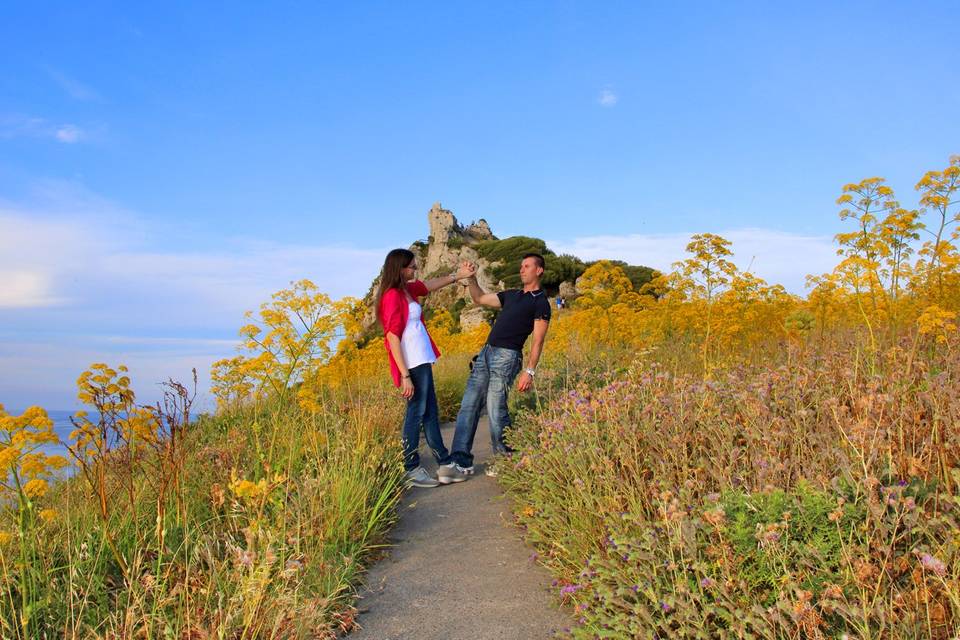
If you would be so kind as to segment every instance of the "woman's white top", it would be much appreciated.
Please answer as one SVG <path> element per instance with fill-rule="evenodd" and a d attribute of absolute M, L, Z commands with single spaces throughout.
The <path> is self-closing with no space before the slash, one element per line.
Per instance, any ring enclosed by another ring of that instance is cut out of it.
<path fill-rule="evenodd" d="M 401 349 L 408 369 L 427 363 L 434 363 L 436 359 L 428 334 L 422 320 L 422 307 L 418 302 L 410 301 L 408 307 L 408 319 L 401 338 Z"/>

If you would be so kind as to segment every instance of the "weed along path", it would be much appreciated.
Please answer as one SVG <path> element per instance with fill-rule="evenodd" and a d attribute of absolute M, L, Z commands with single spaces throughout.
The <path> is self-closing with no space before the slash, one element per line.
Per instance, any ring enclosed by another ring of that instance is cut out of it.
<path fill-rule="evenodd" d="M 479 426 L 476 441 L 477 474 L 467 481 L 431 489 L 411 488 L 403 496 L 398 522 L 391 535 L 392 546 L 387 557 L 372 567 L 367 577 L 367 587 L 358 603 L 360 629 L 350 635 L 348 640 L 536 640 L 549 638 L 571 622 L 567 614 L 557 608 L 547 572 L 530 560 L 531 552 L 511 523 L 509 505 L 495 479 L 484 475 L 482 465 L 491 453 L 486 419 Z M 430 473 L 436 471 L 431 455 L 421 447 L 421 459 Z M 449 445 L 452 440 L 452 425 L 443 425 L 444 441 Z"/>

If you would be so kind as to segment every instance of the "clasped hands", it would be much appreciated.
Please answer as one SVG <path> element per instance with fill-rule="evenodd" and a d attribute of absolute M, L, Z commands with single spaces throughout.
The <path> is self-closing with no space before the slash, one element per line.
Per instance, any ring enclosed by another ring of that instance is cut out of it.
<path fill-rule="evenodd" d="M 475 277 L 478 268 L 476 264 L 468 261 L 461 261 L 458 269 L 455 274 L 456 281 L 460 282 Z"/>

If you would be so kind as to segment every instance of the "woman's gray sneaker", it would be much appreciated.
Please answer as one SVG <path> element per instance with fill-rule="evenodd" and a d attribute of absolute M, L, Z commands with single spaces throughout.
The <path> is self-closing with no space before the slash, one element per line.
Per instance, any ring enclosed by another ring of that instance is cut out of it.
<path fill-rule="evenodd" d="M 468 474 L 464 473 L 459 466 L 454 463 L 450 463 L 445 465 L 440 465 L 437 470 L 437 480 L 442 484 L 447 484 L 466 481 Z"/>
<path fill-rule="evenodd" d="M 423 467 L 419 467 L 405 473 L 405 481 L 407 486 L 421 487 L 426 488 L 431 488 L 439 486 L 440 482 L 429 475 Z"/>

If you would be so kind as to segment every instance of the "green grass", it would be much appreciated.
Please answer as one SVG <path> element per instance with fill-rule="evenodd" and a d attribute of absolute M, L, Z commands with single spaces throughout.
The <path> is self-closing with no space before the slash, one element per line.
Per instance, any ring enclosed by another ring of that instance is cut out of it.
<path fill-rule="evenodd" d="M 29 537 L 18 537 L 3 546 L 0 580 L 0 635 L 5 638 L 69 637 L 160 638 L 325 638 L 352 627 L 354 589 L 369 558 L 382 543 L 401 491 L 402 468 L 396 430 L 400 415 L 371 398 L 368 405 L 331 398 L 321 413 L 307 413 L 291 406 L 271 406 L 201 419 L 188 427 L 177 488 L 168 490 L 162 524 L 158 534 L 156 466 L 147 452 L 131 468 L 113 459 L 106 466 L 110 506 L 108 518 L 98 516 L 93 493 L 80 477 L 59 484 L 46 500 L 60 515 L 50 524 L 34 527 Z M 265 481 L 264 489 L 249 495 L 238 490 L 240 480 Z M 22 605 L 20 595 L 26 584 L 32 585 L 29 608 Z M 29 549 L 27 566 L 18 561 L 18 550 Z"/>

